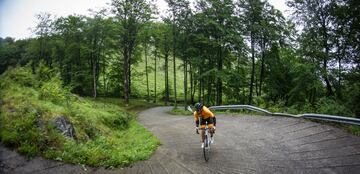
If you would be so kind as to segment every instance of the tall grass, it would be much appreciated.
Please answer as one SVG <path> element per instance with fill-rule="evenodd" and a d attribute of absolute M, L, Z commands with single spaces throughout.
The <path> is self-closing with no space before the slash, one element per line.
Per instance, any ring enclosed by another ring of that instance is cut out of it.
<path fill-rule="evenodd" d="M 8 146 L 29 157 L 40 155 L 57 160 L 94 166 L 99 166 L 112 167 L 129 164 L 135 161 L 145 159 L 149 157 L 159 144 L 159 141 L 148 131 L 135 121 L 134 114 L 127 111 L 119 104 L 108 102 L 104 99 L 99 101 L 95 101 L 77 96 L 70 93 L 70 88 L 64 88 L 61 80 L 55 72 L 42 66 L 34 75 L 29 67 L 19 67 L 10 69 L 0 77 L 0 97 L 2 100 L 0 120 L 1 125 L 0 136 L 3 143 Z M 53 123 L 54 118 L 62 116 L 69 120 L 74 127 L 75 131 L 75 138 L 66 138 L 56 129 Z"/>

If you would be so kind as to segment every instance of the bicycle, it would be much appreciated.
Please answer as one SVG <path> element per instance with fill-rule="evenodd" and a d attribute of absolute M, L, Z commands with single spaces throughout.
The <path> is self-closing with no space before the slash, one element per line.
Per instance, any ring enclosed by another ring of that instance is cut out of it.
<path fill-rule="evenodd" d="M 212 142 L 211 144 L 211 140 L 212 137 L 211 136 L 209 132 L 209 127 L 208 129 L 207 121 L 205 126 L 204 133 L 204 148 L 203 146 L 202 150 L 203 148 L 204 158 L 207 163 L 210 158 L 210 149 Z M 193 112 L 190 106 L 188 106 L 187 109 L 188 111 Z M 198 126 L 200 126 L 199 124 Z M 209 137 L 210 137 L 211 137 L 210 139 Z"/>
<path fill-rule="evenodd" d="M 204 157 L 205 161 L 208 162 L 210 158 L 210 154 L 211 144 L 212 144 L 211 141 L 211 136 L 209 132 L 209 130 L 207 124 L 206 125 L 205 129 L 204 132 L 205 130 L 204 145 L 203 149 Z"/>

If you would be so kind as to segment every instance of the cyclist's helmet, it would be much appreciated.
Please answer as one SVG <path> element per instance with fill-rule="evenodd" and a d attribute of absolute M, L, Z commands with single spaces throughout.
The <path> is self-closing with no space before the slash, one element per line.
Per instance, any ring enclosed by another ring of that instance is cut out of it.
<path fill-rule="evenodd" d="M 196 111 L 200 111 L 202 109 L 203 105 L 203 104 L 199 102 L 200 103 L 196 103 L 195 106 L 194 104 Z"/>

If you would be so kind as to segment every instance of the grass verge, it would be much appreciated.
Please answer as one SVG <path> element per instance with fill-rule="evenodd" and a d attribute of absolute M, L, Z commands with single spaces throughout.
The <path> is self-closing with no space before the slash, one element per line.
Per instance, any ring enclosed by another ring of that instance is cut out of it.
<path fill-rule="evenodd" d="M 128 102 L 130 103 L 126 105 L 123 99 L 115 98 L 98 98 L 96 99 L 90 98 L 87 99 L 91 100 L 95 102 L 99 102 L 101 104 L 111 104 L 119 106 L 129 112 L 131 112 L 134 114 L 150 108 L 158 106 L 162 106 L 164 105 L 163 102 L 159 102 L 155 103 L 151 102 L 148 102 L 144 99 L 132 99 Z"/>
<path fill-rule="evenodd" d="M 176 108 L 174 108 L 167 112 L 168 114 L 175 115 L 191 116 L 193 116 L 193 113 L 187 110 L 184 110 L 184 106 L 179 106 Z"/>
<path fill-rule="evenodd" d="M 44 67 L 39 67 L 37 73 L 33 74 L 29 67 L 19 67 L 7 70 L 0 78 L 0 98 L 2 104 L 0 110 L 0 136 L 2 143 L 31 158 L 37 155 L 41 155 L 47 158 L 72 163 L 93 166 L 113 167 L 124 166 L 136 161 L 147 159 L 156 149 L 160 143 L 152 133 L 146 130 L 143 126 L 136 122 L 134 113 L 126 110 L 136 111 L 148 107 L 146 103 L 137 102 L 133 105 L 124 106 L 119 99 L 117 104 L 115 99 L 101 99 L 97 101 L 87 98 L 82 98 L 70 93 L 70 89 L 64 88 L 60 79 L 56 73 Z M 54 119 L 60 116 L 65 118 L 74 126 L 75 134 L 74 138 L 69 138 L 62 135 L 55 126 Z"/>
<path fill-rule="evenodd" d="M 326 121 L 321 120 L 307 119 L 321 124 L 329 125 L 335 127 L 336 127 L 345 131 L 351 134 L 356 136 L 360 136 L 360 126 L 352 125 L 341 123 Z"/>

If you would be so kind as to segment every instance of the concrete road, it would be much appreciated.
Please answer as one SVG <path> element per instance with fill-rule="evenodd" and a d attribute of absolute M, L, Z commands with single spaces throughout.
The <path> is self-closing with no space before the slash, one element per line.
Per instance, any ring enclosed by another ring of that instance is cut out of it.
<path fill-rule="evenodd" d="M 154 174 L 193 173 L 211 173 L 215 174 L 234 173 L 360 173 L 360 137 L 356 137 L 334 127 L 301 119 L 280 117 L 259 116 L 217 115 L 217 130 L 210 160 L 206 163 L 203 157 L 199 135 L 195 134 L 193 116 L 176 116 L 167 114 L 171 107 L 158 107 L 141 112 L 138 117 L 139 121 L 159 138 L 162 144 L 149 160 L 137 162 L 132 166 L 120 169 L 108 170 L 101 168 L 93 168 L 85 167 L 46 160 L 40 157 L 27 161 L 16 153 L 0 146 L 1 154 L 0 172 L 7 173 L 150 173 Z"/>

